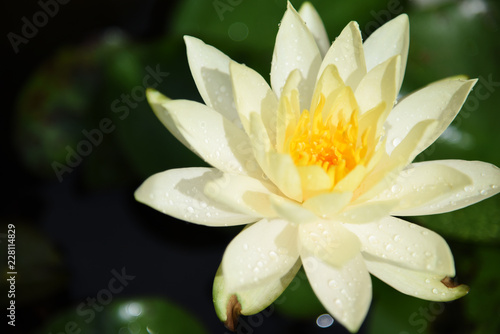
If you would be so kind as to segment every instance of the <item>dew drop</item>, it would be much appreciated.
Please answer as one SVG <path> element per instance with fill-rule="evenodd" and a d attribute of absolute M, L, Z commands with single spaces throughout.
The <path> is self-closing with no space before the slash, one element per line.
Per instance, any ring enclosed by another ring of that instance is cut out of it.
<path fill-rule="evenodd" d="M 391 189 L 392 193 L 399 193 L 402 189 L 401 185 L 397 184 L 396 184 L 392 186 Z"/>
<path fill-rule="evenodd" d="M 368 241 L 372 244 L 376 244 L 378 241 L 376 236 L 372 235 L 368 238 Z"/>
<path fill-rule="evenodd" d="M 401 240 L 401 236 L 399 235 L 394 235 L 393 240 L 397 242 L 399 242 Z"/>
<path fill-rule="evenodd" d="M 470 192 L 474 189 L 473 188 L 472 186 L 466 186 L 465 188 L 464 186 L 464 191 L 469 192 Z"/>
<path fill-rule="evenodd" d="M 329 286 L 333 288 L 336 288 L 337 286 L 337 282 L 334 280 L 330 280 L 328 283 Z"/>
<path fill-rule="evenodd" d="M 435 288 L 432 290 L 433 295 L 434 294 L 438 294 L 439 291 Z"/>
<path fill-rule="evenodd" d="M 187 212 L 190 213 L 194 213 L 194 211 L 195 211 L 193 207 L 187 207 Z"/>
<path fill-rule="evenodd" d="M 245 243 L 243 246 L 243 248 L 245 251 L 248 250 L 249 247 L 248 244 Z"/>
<path fill-rule="evenodd" d="M 431 280 L 430 282 L 430 279 L 426 279 L 425 282 L 425 283 L 430 284 Z"/>
<path fill-rule="evenodd" d="M 486 196 L 487 195 L 487 191 L 485 190 L 481 190 L 480 193 L 481 195 Z"/>
<path fill-rule="evenodd" d="M 389 244 L 386 245 L 385 249 L 390 252 L 394 251 L 394 249 L 395 249 L 393 245 L 389 243 Z"/>
<path fill-rule="evenodd" d="M 401 142 L 401 139 L 400 138 L 397 138 L 393 139 L 392 143 L 394 147 L 398 146 Z"/>

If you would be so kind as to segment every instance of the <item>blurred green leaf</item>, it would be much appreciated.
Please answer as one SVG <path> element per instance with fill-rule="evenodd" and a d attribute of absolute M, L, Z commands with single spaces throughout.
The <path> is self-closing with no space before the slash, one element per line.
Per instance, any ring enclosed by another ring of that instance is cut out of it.
<path fill-rule="evenodd" d="M 450 237 L 459 240 L 478 242 L 496 242 L 500 241 L 500 198 L 497 196 L 492 198 L 457 211 L 435 215 L 417 217 L 417 222 L 446 237 Z"/>
<path fill-rule="evenodd" d="M 163 333 L 194 334 L 203 334 L 208 333 L 199 321 L 192 315 L 185 311 L 175 304 L 159 298 L 143 298 L 139 299 L 134 299 L 113 301 L 108 305 L 102 306 L 103 310 L 99 312 L 91 308 L 81 309 L 70 309 L 50 320 L 39 333 L 41 334 L 50 332 L 57 333 L 64 332 L 62 333 L 76 332 L 80 329 L 81 333 L 120 334 L 148 333 L 153 334 Z M 89 313 L 92 312 L 93 316 Z"/>
<path fill-rule="evenodd" d="M 66 147 L 69 146 L 75 149 L 77 142 L 83 138 L 81 131 L 88 125 L 87 121 L 93 101 L 99 89 L 100 75 L 94 48 L 79 47 L 66 47 L 57 51 L 54 56 L 43 63 L 30 77 L 18 97 L 14 136 L 17 147 L 27 168 L 38 176 L 51 177 L 55 175 L 51 164 L 55 161 L 65 164 L 67 152 Z"/>
<path fill-rule="evenodd" d="M 51 296 L 64 289 L 68 280 L 68 274 L 62 260 L 61 256 L 57 251 L 52 243 L 42 234 L 26 223 L 17 221 L 9 221 L 9 223 L 14 225 L 15 235 L 14 243 L 15 247 L 15 270 L 8 270 L 7 265 L 7 255 L 1 257 L 0 266 L 4 275 L 8 277 L 7 272 L 13 271 L 17 273 L 15 283 L 16 288 L 15 293 L 15 301 L 22 305 L 31 304 Z M 7 254 L 7 235 L 0 239 L 1 248 L 3 254 Z M 4 279 L 0 281 L 0 287 L 6 291 L 8 282 Z M 8 303 L 10 299 L 4 298 L 1 303 Z"/>
<path fill-rule="evenodd" d="M 433 323 L 444 310 L 444 303 L 439 303 L 427 301 L 402 294 L 374 277 L 372 277 L 373 289 L 374 295 L 367 323 L 368 331 L 369 334 L 389 333 L 408 334 L 415 334 L 432 333 L 431 328 Z"/>
<path fill-rule="evenodd" d="M 490 248 L 482 247 L 473 253 L 474 259 L 474 270 L 475 276 L 470 283 L 471 290 L 465 301 L 465 307 L 467 316 L 475 325 L 475 330 L 470 333 L 477 334 L 500 333 L 500 309 L 499 305 L 500 295 L 500 286 L 497 281 L 500 276 L 500 268 L 497 263 L 500 263 L 500 250 L 497 248 Z"/>
<path fill-rule="evenodd" d="M 299 318 L 308 318 L 313 317 L 315 318 L 319 315 L 326 312 L 323 306 L 316 296 L 310 285 L 303 268 L 301 268 L 290 284 L 280 297 L 276 300 L 274 304 L 278 312 L 280 312 L 290 317 Z"/>

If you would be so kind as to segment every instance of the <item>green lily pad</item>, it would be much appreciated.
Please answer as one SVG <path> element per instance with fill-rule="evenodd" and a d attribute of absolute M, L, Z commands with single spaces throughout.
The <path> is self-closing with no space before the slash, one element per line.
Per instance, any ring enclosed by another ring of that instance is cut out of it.
<path fill-rule="evenodd" d="M 39 333 L 94 333 L 111 334 L 160 333 L 199 334 L 208 333 L 201 323 L 192 315 L 173 303 L 159 298 L 134 299 L 113 301 L 108 305 L 98 305 L 102 308 L 82 307 L 78 306 L 73 309 L 68 310 L 49 321 Z"/>

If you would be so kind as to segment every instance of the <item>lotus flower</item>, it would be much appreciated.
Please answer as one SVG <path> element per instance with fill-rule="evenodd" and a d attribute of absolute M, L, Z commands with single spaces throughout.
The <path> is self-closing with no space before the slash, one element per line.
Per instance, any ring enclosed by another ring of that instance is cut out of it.
<path fill-rule="evenodd" d="M 227 247 L 214 282 L 214 301 L 217 314 L 232 329 L 238 314 L 254 314 L 268 306 L 281 294 L 302 265 L 313 290 L 328 312 L 349 330 L 356 333 L 366 316 L 372 297 L 371 274 L 405 294 L 433 301 L 448 301 L 466 295 L 468 287 L 454 283 L 455 269 L 452 254 L 445 240 L 434 232 L 396 217 L 434 214 L 457 210 L 494 195 L 499 191 L 500 170 L 491 164 L 475 161 L 447 160 L 412 163 L 415 157 L 437 139 L 454 119 L 476 81 L 453 78 L 435 82 L 397 102 L 405 70 L 409 43 L 409 24 L 407 15 L 400 15 L 379 28 L 363 43 L 357 23 L 351 21 L 330 46 L 323 24 L 314 8 L 306 2 L 297 13 L 289 3 L 280 26 L 272 59 L 270 85 L 254 70 L 231 59 L 216 49 L 193 37 L 185 37 L 189 66 L 204 104 L 185 100 L 171 100 L 153 90 L 148 90 L 148 99 L 157 116 L 174 136 L 213 167 L 172 169 L 149 177 L 135 193 L 137 200 L 171 216 L 193 223 L 211 226 L 247 225 Z"/>

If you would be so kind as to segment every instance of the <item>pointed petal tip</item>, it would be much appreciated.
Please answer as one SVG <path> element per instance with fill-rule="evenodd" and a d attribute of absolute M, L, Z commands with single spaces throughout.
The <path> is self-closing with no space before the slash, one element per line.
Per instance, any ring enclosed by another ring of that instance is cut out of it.
<path fill-rule="evenodd" d="M 447 287 L 448 289 L 453 290 L 453 294 L 450 297 L 449 301 L 458 299 L 468 294 L 470 290 L 470 287 L 464 284 L 460 284 L 455 281 L 455 280 L 448 276 L 445 276 L 441 281 L 441 283 Z"/>
<path fill-rule="evenodd" d="M 171 99 L 167 97 L 155 89 L 153 88 L 148 87 L 147 89 L 146 87 L 146 95 L 147 99 L 150 104 L 162 104 L 166 102 L 171 101 Z"/>

